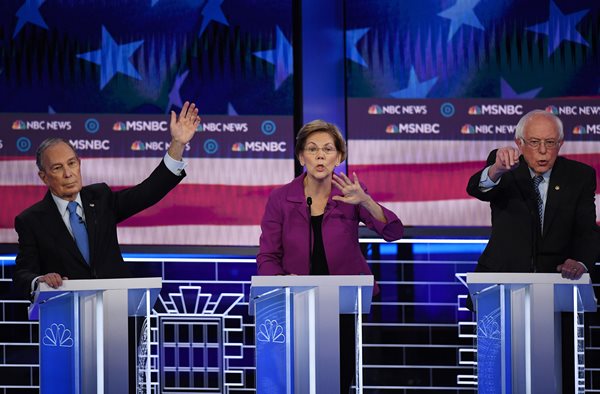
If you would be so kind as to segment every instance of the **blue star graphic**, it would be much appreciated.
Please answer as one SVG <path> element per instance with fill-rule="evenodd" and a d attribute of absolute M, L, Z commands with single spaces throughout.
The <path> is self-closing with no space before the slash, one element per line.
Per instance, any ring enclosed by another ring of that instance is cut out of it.
<path fill-rule="evenodd" d="M 450 41 L 454 35 L 462 25 L 466 25 L 483 30 L 485 29 L 474 12 L 474 8 L 481 0 L 457 0 L 455 5 L 437 14 L 444 18 L 451 20 L 450 28 L 448 36 L 448 41 Z"/>
<path fill-rule="evenodd" d="M 167 105 L 166 112 L 168 113 L 172 106 L 176 106 L 177 107 L 182 108 L 183 104 L 183 101 L 180 95 L 180 89 L 183 84 L 189 73 L 189 70 L 187 70 L 176 77 L 172 88 L 168 96 L 169 100 Z"/>
<path fill-rule="evenodd" d="M 272 50 L 255 52 L 254 55 L 270 63 L 275 65 L 275 90 L 277 90 L 286 78 L 293 73 L 293 52 L 292 47 L 278 26 L 276 29 L 276 47 Z"/>
<path fill-rule="evenodd" d="M 41 27 L 47 30 L 48 28 L 43 18 L 40 13 L 39 8 L 46 0 L 26 0 L 24 4 L 17 10 L 16 15 L 18 19 L 13 36 L 14 39 L 26 23 L 31 23 Z"/>
<path fill-rule="evenodd" d="M 227 114 L 230 116 L 238 116 L 238 114 L 234 107 L 233 106 L 231 102 L 229 102 L 228 105 Z"/>
<path fill-rule="evenodd" d="M 350 30 L 346 31 L 346 57 L 364 67 L 368 67 L 367 63 L 361 55 L 357 48 L 357 43 L 371 28 L 362 28 L 358 29 Z"/>
<path fill-rule="evenodd" d="M 48 113 L 51 114 L 56 114 L 56 112 L 53 107 L 49 105 L 48 108 Z"/>
<path fill-rule="evenodd" d="M 406 88 L 391 93 L 390 95 L 395 98 L 425 98 L 428 94 L 437 81 L 438 77 L 435 77 L 426 81 L 420 82 L 416 74 L 414 67 L 411 67 L 408 83 Z"/>
<path fill-rule="evenodd" d="M 136 50 L 143 44 L 143 40 L 121 45 L 117 44 L 108 32 L 104 26 L 102 26 L 102 41 L 101 48 L 102 49 L 77 55 L 77 57 L 94 63 L 101 67 L 100 74 L 100 89 L 101 91 L 117 72 L 124 74 L 137 79 L 141 80 L 142 78 L 129 59 Z"/>
<path fill-rule="evenodd" d="M 200 30 L 198 36 L 201 36 L 210 22 L 214 20 L 215 21 L 228 26 L 229 24 L 221 8 L 221 6 L 224 0 L 208 0 L 208 1 L 203 10 L 202 13 L 203 18 Z"/>
<path fill-rule="evenodd" d="M 538 93 L 542 90 L 542 87 L 533 89 L 522 93 L 517 93 L 502 77 L 500 81 L 501 91 L 501 98 L 506 99 L 531 99 L 536 97 Z"/>
<path fill-rule="evenodd" d="M 527 30 L 546 35 L 548 36 L 548 54 L 551 55 L 560 45 L 565 40 L 574 42 L 589 46 L 587 42 L 575 28 L 576 26 L 590 10 L 583 10 L 567 15 L 563 14 L 553 1 L 550 1 L 550 14 L 547 22 L 528 27 Z"/>

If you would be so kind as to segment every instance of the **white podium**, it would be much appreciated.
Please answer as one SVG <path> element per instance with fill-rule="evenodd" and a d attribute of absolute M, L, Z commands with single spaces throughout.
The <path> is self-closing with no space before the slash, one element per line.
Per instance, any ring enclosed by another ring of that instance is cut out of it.
<path fill-rule="evenodd" d="M 124 279 L 79 280 L 65 280 L 60 288 L 54 290 L 42 282 L 34 296 L 34 300 L 29 309 L 29 320 L 39 320 L 40 362 L 40 389 L 42 393 L 129 393 L 128 316 L 149 316 L 162 285 L 161 278 L 128 278 Z"/>
<path fill-rule="evenodd" d="M 340 374 L 339 357 L 339 314 L 356 314 L 356 342 L 357 388 L 362 391 L 362 357 L 361 314 L 369 313 L 374 283 L 373 276 L 253 276 L 250 294 L 249 314 L 255 315 L 256 328 L 257 394 L 315 393 L 320 394 L 340 393 L 339 378 Z"/>
<path fill-rule="evenodd" d="M 573 312 L 574 344 L 575 392 L 579 392 L 586 385 L 583 373 L 584 344 L 583 331 L 583 312 L 596 311 L 597 305 L 589 274 L 584 274 L 580 280 L 563 279 L 559 273 L 467 273 L 467 283 L 477 314 L 477 356 L 479 393 L 559 393 L 562 389 L 561 344 L 561 312 Z"/>

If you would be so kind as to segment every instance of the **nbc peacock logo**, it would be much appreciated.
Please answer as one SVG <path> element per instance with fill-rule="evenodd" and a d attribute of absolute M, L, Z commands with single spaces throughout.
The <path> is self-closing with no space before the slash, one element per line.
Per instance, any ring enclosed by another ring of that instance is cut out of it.
<path fill-rule="evenodd" d="M 469 107 L 468 114 L 471 115 L 480 115 L 482 114 L 482 110 L 480 106 L 476 105 Z"/>
<path fill-rule="evenodd" d="M 145 146 L 143 142 L 139 140 L 132 142 L 131 149 L 133 151 L 143 151 L 145 150 Z"/>
<path fill-rule="evenodd" d="M 113 131 L 126 131 L 127 129 L 126 124 L 123 122 L 115 122 L 113 126 Z"/>
<path fill-rule="evenodd" d="M 382 108 L 378 105 L 371 105 L 368 109 L 368 114 L 373 115 L 379 115 L 383 113 L 383 112 Z"/>
<path fill-rule="evenodd" d="M 555 115 L 558 115 L 559 113 L 559 111 L 557 107 L 553 105 L 550 105 L 545 108 L 545 111 L 551 113 Z"/>
<path fill-rule="evenodd" d="M 244 143 L 239 143 L 239 142 L 233 144 L 231 150 L 234 152 L 243 152 L 247 151 L 247 150 Z"/>
<path fill-rule="evenodd" d="M 386 127 L 386 133 L 389 134 L 396 134 L 400 133 L 400 131 L 397 125 L 393 124 L 391 124 Z"/>
<path fill-rule="evenodd" d="M 584 135 L 589 133 L 585 125 L 578 125 L 574 127 L 573 132 L 574 135 Z"/>
<path fill-rule="evenodd" d="M 468 124 L 466 124 L 462 126 L 461 130 L 461 134 L 475 134 L 475 129 L 472 125 Z"/>
<path fill-rule="evenodd" d="M 24 121 L 20 120 L 15 120 L 12 125 L 12 130 L 26 130 L 26 124 Z"/>

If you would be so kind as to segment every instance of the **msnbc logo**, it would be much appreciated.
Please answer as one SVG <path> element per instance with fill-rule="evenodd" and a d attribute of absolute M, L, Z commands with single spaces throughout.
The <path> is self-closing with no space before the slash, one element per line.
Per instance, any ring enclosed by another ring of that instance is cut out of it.
<path fill-rule="evenodd" d="M 113 126 L 113 131 L 126 131 L 127 129 L 126 124 L 123 122 L 115 122 Z"/>
<path fill-rule="evenodd" d="M 475 134 L 475 129 L 472 125 L 468 124 L 465 124 L 461 129 L 461 134 Z"/>
<path fill-rule="evenodd" d="M 383 113 L 383 112 L 382 108 L 378 105 L 371 105 L 368 110 L 368 114 L 373 115 L 379 115 Z"/>
<path fill-rule="evenodd" d="M 559 111 L 557 107 L 553 105 L 550 105 L 545 108 L 545 111 L 551 113 L 555 115 L 558 115 L 559 113 Z"/>
<path fill-rule="evenodd" d="M 400 131 L 397 125 L 391 124 L 386 127 L 386 133 L 391 134 L 395 134 L 400 133 Z"/>
<path fill-rule="evenodd" d="M 583 125 L 579 125 L 574 127 L 573 132 L 574 135 L 581 135 L 588 134 L 588 132 L 587 128 Z"/>
<path fill-rule="evenodd" d="M 13 122 L 12 127 L 13 130 L 25 130 L 26 128 L 26 124 L 25 122 L 20 120 L 17 120 Z"/>
<path fill-rule="evenodd" d="M 132 143 L 131 148 L 132 151 L 143 151 L 146 149 L 144 143 L 141 141 L 137 140 Z M 116 123 L 115 126 L 117 125 Z"/>
<path fill-rule="evenodd" d="M 468 114 L 471 115 L 480 115 L 482 114 L 482 110 L 480 106 L 474 105 L 476 106 L 471 106 L 468 111 Z"/>
<path fill-rule="evenodd" d="M 247 150 L 244 143 L 234 143 L 232 146 L 231 150 L 234 152 L 243 152 L 247 151 Z"/>

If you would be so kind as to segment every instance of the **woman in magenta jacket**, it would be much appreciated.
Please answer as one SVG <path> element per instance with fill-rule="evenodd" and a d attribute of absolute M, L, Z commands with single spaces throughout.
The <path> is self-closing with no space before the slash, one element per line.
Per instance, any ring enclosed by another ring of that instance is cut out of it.
<path fill-rule="evenodd" d="M 363 222 L 387 241 L 399 240 L 403 234 L 403 225 L 394 213 L 375 202 L 369 195 L 365 186 L 360 183 L 355 173 L 351 179 L 343 173 L 335 174 L 334 170 L 346 157 L 346 144 L 338 128 L 333 124 L 318 119 L 303 126 L 296 139 L 295 156 L 307 170 L 291 182 L 273 191 L 269 198 L 261 224 L 260 248 L 257 257 L 258 275 L 372 275 L 371 271 L 361 251 L 358 240 L 359 222 Z M 340 322 L 341 374 L 341 392 L 347 393 L 351 383 L 354 368 L 353 345 L 354 341 L 353 320 L 344 321 L 347 316 L 343 314 Z M 312 252 L 309 260 L 309 248 Z"/>

